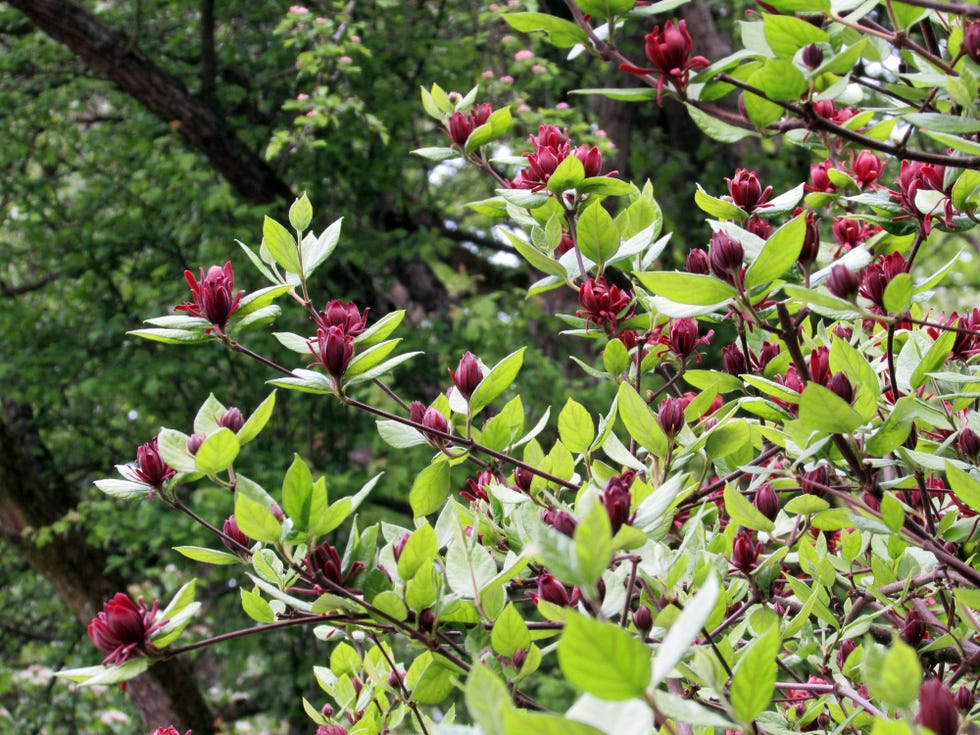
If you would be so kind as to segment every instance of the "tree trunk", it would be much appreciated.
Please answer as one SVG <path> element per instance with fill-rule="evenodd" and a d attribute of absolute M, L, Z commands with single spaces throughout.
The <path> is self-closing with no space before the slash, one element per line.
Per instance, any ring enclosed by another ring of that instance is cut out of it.
<path fill-rule="evenodd" d="M 209 103 L 190 92 L 182 82 L 156 65 L 120 30 L 106 26 L 84 8 L 65 0 L 9 0 L 9 4 L 20 11 L 44 32 L 67 47 L 95 72 L 132 96 L 184 138 L 190 146 L 207 157 L 213 168 L 231 184 L 245 200 L 258 203 L 294 198 L 291 189 L 262 157 L 245 145 L 221 114 Z"/>
<path fill-rule="evenodd" d="M 0 413 L 0 535 L 20 552 L 30 565 L 52 585 L 80 622 L 86 624 L 100 611 L 105 600 L 126 587 L 118 575 L 105 573 L 106 557 L 102 550 L 88 545 L 84 529 L 76 526 L 61 534 L 57 534 L 44 547 L 36 545 L 33 530 L 53 523 L 74 507 L 76 492 L 57 472 L 50 456 L 33 427 L 29 409 L 3 398 L 3 409 Z M 127 689 L 148 728 L 174 726 L 181 732 L 191 728 L 195 735 L 211 735 L 216 732 L 214 717 L 199 690 L 193 675 L 184 661 L 169 660 L 154 664 L 147 673 L 128 683 Z M 93 647 L 92 660 L 102 656 Z"/>

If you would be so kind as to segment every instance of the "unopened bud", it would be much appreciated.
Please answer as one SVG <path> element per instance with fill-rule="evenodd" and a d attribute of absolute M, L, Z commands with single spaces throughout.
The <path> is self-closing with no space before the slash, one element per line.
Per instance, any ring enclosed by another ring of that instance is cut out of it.
<path fill-rule="evenodd" d="M 392 548 L 393 556 L 396 562 L 399 561 L 406 545 L 411 537 L 410 533 L 406 532 L 395 542 Z"/>
<path fill-rule="evenodd" d="M 861 278 L 855 273 L 845 266 L 840 264 L 834 265 L 827 280 L 827 287 L 830 292 L 837 297 L 848 301 L 852 301 L 857 297 L 861 283 Z"/>
<path fill-rule="evenodd" d="M 900 631 L 900 636 L 904 642 L 913 647 L 918 647 L 924 638 L 926 633 L 926 628 L 925 623 L 917 610 L 912 609 L 907 615 Z"/>
<path fill-rule="evenodd" d="M 837 662 L 839 669 L 843 670 L 845 663 L 852 652 L 856 649 L 856 645 L 852 639 L 844 639 L 840 644 L 837 655 Z"/>
<path fill-rule="evenodd" d="M 188 439 L 186 445 L 188 452 L 192 455 L 196 455 L 206 438 L 205 434 L 194 433 Z"/>
<path fill-rule="evenodd" d="M 974 694 L 970 690 L 968 686 L 960 686 L 957 690 L 954 696 L 954 700 L 958 708 L 964 712 L 969 712 L 973 707 L 975 700 Z"/>
<path fill-rule="evenodd" d="M 802 59 L 805 65 L 811 70 L 813 70 L 820 66 L 824 58 L 824 52 L 815 44 L 811 44 L 803 48 Z"/>
<path fill-rule="evenodd" d="M 634 613 L 632 617 L 634 626 L 645 636 L 649 633 L 653 626 L 653 621 L 652 614 L 649 607 L 645 605 L 640 605 Z"/>
<path fill-rule="evenodd" d="M 220 427 L 227 428 L 233 432 L 237 433 L 243 426 L 245 422 L 242 412 L 236 407 L 231 407 L 218 422 Z"/>
<path fill-rule="evenodd" d="M 959 729 L 959 716 L 957 706 L 952 694 L 938 679 L 930 678 L 921 687 L 919 697 L 919 711 L 916 722 L 930 730 L 937 735 L 956 735 Z"/>
<path fill-rule="evenodd" d="M 779 499 L 775 491 L 769 483 L 764 483 L 757 488 L 753 501 L 754 507 L 767 518 L 774 521 L 778 514 L 780 506 Z"/>
<path fill-rule="evenodd" d="M 850 404 L 853 400 L 854 396 L 853 391 L 853 387 L 849 379 L 845 373 L 841 371 L 833 374 L 827 383 L 827 387 L 847 403 Z"/>
<path fill-rule="evenodd" d="M 516 650 L 512 657 L 512 662 L 515 669 L 520 670 L 523 666 L 527 659 L 529 649 L 523 648 Z"/>
<path fill-rule="evenodd" d="M 964 456 L 972 460 L 977 458 L 980 453 L 980 436 L 968 427 L 966 427 L 961 430 L 957 440 L 957 446 Z"/>

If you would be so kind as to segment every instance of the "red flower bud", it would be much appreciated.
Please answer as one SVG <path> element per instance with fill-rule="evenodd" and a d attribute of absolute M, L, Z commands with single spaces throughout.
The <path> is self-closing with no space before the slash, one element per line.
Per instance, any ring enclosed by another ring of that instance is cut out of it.
<path fill-rule="evenodd" d="M 845 664 L 847 659 L 850 655 L 856 649 L 856 645 L 852 639 L 844 639 L 840 644 L 837 655 L 837 664 L 839 669 L 843 670 Z"/>
<path fill-rule="evenodd" d="M 811 379 L 820 384 L 826 386 L 830 378 L 829 355 L 829 349 L 825 346 L 821 346 L 814 349 L 811 353 L 809 359 L 809 370 Z"/>
<path fill-rule="evenodd" d="M 726 178 L 729 194 L 734 204 L 750 214 L 756 209 L 764 206 L 772 191 L 771 185 L 763 190 L 755 173 L 746 169 L 737 169 L 733 179 Z"/>
<path fill-rule="evenodd" d="M 351 581 L 364 566 L 363 562 L 354 562 L 348 571 L 344 572 L 341 558 L 336 548 L 326 542 L 310 550 L 304 561 L 305 566 L 318 586 L 323 582 L 343 588 L 347 588 Z"/>
<path fill-rule="evenodd" d="M 804 267 L 808 267 L 816 261 L 820 251 L 820 240 L 819 225 L 815 219 L 815 214 L 812 210 L 807 212 L 806 217 L 806 228 L 803 246 L 797 260 L 800 265 Z"/>
<path fill-rule="evenodd" d="M 733 544 L 732 557 L 733 566 L 737 569 L 747 574 L 755 567 L 759 552 L 760 546 L 754 543 L 753 535 L 748 531 L 742 530 L 737 534 Z"/>
<path fill-rule="evenodd" d="M 528 492 L 530 489 L 532 484 L 534 473 L 522 467 L 516 467 L 514 471 L 514 482 L 521 491 Z"/>
<path fill-rule="evenodd" d="M 765 240 L 768 239 L 772 231 L 772 227 L 769 221 L 757 216 L 753 216 L 747 221 L 745 229 L 749 232 Z"/>
<path fill-rule="evenodd" d="M 672 439 L 676 436 L 685 425 L 684 408 L 684 402 L 682 398 L 668 397 L 660 405 L 657 416 L 657 420 L 661 428 L 668 437 Z"/>
<path fill-rule="evenodd" d="M 964 22 L 964 30 L 961 50 L 975 62 L 980 64 L 980 21 L 970 21 L 968 20 Z"/>
<path fill-rule="evenodd" d="M 700 274 L 707 275 L 710 271 L 708 255 L 705 250 L 698 248 L 692 248 L 687 256 L 685 265 L 687 272 L 694 274 Z"/>
<path fill-rule="evenodd" d="M 419 401 L 412 401 L 409 408 L 409 414 L 410 420 L 416 423 L 422 423 L 426 410 L 426 406 Z"/>
<path fill-rule="evenodd" d="M 833 219 L 832 230 L 836 242 L 839 248 L 844 251 L 849 251 L 862 244 L 873 234 L 872 229 L 867 223 L 845 217 Z"/>
<path fill-rule="evenodd" d="M 594 146 L 582 145 L 575 150 L 575 156 L 582 162 L 586 177 L 595 177 L 600 175 L 602 171 L 602 158 L 601 153 L 598 148 Z"/>
<path fill-rule="evenodd" d="M 954 696 L 954 700 L 958 708 L 964 712 L 968 712 L 972 709 L 975 702 L 975 698 L 973 693 L 968 686 L 960 686 L 957 690 Z"/>
<path fill-rule="evenodd" d="M 313 321 L 320 327 L 327 328 L 335 326 L 341 328 L 345 334 L 355 337 L 363 333 L 366 327 L 367 315 L 369 310 L 365 309 L 363 315 L 353 301 L 345 303 L 339 299 L 335 299 L 327 303 L 323 311 L 318 311 Z"/>
<path fill-rule="evenodd" d="M 854 396 L 853 387 L 849 379 L 845 373 L 841 371 L 832 375 L 827 384 L 829 389 L 849 404 L 853 401 Z"/>
<path fill-rule="evenodd" d="M 748 366 L 743 352 L 737 345 L 731 344 L 722 348 L 723 363 L 725 371 L 730 375 L 737 376 L 744 374 L 748 372 Z"/>
<path fill-rule="evenodd" d="M 980 436 L 968 427 L 964 427 L 960 432 L 957 441 L 957 445 L 961 453 L 970 460 L 976 460 L 980 454 Z"/>
<path fill-rule="evenodd" d="M 633 614 L 632 618 L 634 626 L 645 636 L 649 633 L 653 626 L 653 621 L 652 614 L 649 607 L 641 604 Z"/>
<path fill-rule="evenodd" d="M 736 239 L 724 232 L 718 231 L 712 235 L 709 248 L 709 263 L 712 273 L 719 278 L 733 284 L 737 276 L 741 271 L 743 263 L 744 253 L 743 247 Z"/>
<path fill-rule="evenodd" d="M 831 181 L 827 172 L 834 166 L 829 160 L 823 162 L 810 164 L 810 182 L 805 188 L 809 191 L 831 193 L 836 192 L 836 187 Z"/>
<path fill-rule="evenodd" d="M 337 326 L 332 326 L 325 328 L 317 328 L 316 349 L 313 348 L 313 339 L 308 343 L 312 352 L 317 360 L 336 381 L 341 380 L 349 365 L 354 353 L 353 337 L 345 333 L 344 328 Z"/>
<path fill-rule="evenodd" d="M 462 112 L 457 111 L 452 114 L 449 120 L 448 125 L 449 136 L 453 143 L 461 147 L 464 146 L 470 134 L 472 133 L 473 127 L 470 117 Z"/>
<path fill-rule="evenodd" d="M 921 687 L 919 697 L 919 711 L 916 722 L 932 731 L 936 735 L 956 735 L 959 728 L 959 716 L 957 706 L 952 694 L 938 679 L 930 678 Z"/>
<path fill-rule="evenodd" d="M 868 150 L 864 150 L 859 153 L 857 157 L 852 160 L 852 169 L 854 177 L 862 188 L 874 183 L 877 181 L 884 169 L 884 165 L 878 156 Z"/>
<path fill-rule="evenodd" d="M 761 513 L 770 520 L 776 520 L 780 506 L 779 499 L 775 491 L 769 483 L 762 483 L 756 490 L 753 500 L 754 507 Z"/>
<path fill-rule="evenodd" d="M 671 352 L 683 360 L 690 356 L 695 350 L 698 343 L 698 322 L 692 318 L 680 318 L 671 321 L 667 340 Z"/>
<path fill-rule="evenodd" d="M 839 298 L 852 301 L 857 297 L 861 282 L 860 277 L 844 265 L 837 264 L 832 267 L 831 272 L 826 282 L 828 289 L 831 293 Z"/>
<path fill-rule="evenodd" d="M 804 48 L 802 54 L 802 59 L 805 65 L 811 70 L 813 70 L 820 66 L 824 58 L 824 52 L 815 44 L 810 44 Z"/>
<path fill-rule="evenodd" d="M 173 726 L 168 726 L 166 727 L 158 727 L 151 733 L 148 735 L 180 735 L 179 731 Z M 192 735 L 192 731 L 188 730 L 184 735 Z"/>
<path fill-rule="evenodd" d="M 553 576 L 549 574 L 541 574 L 538 579 L 538 588 L 537 597 L 540 599 L 560 607 L 567 607 L 570 602 L 569 594 L 565 586 Z"/>
<path fill-rule="evenodd" d="M 225 537 L 221 539 L 223 544 L 232 552 L 241 555 L 245 554 L 242 548 L 248 549 L 253 545 L 253 540 L 240 530 L 234 515 L 230 515 L 225 521 L 222 530 Z"/>
<path fill-rule="evenodd" d="M 522 648 L 515 651 L 511 659 L 514 668 L 520 671 L 527 659 L 528 653 L 528 649 Z"/>
<path fill-rule="evenodd" d="M 236 434 L 244 425 L 245 419 L 241 411 L 236 406 L 228 409 L 218 422 L 219 427 L 227 428 Z"/>
<path fill-rule="evenodd" d="M 824 488 L 828 486 L 830 481 L 827 469 L 825 465 L 818 465 L 817 467 L 803 474 L 800 480 L 801 486 L 801 491 L 805 494 L 814 495 L 822 497 L 826 492 Z"/>
<path fill-rule="evenodd" d="M 453 382 L 460 394 L 468 401 L 476 389 L 483 379 L 483 375 L 475 357 L 471 352 L 467 351 L 461 359 L 455 372 L 451 370 L 449 371 Z"/>
<path fill-rule="evenodd" d="M 392 549 L 394 558 L 397 563 L 399 561 L 403 551 L 411 536 L 411 533 L 406 532 L 394 543 Z"/>
<path fill-rule="evenodd" d="M 758 358 L 758 366 L 760 370 L 764 370 L 767 365 L 781 352 L 780 344 L 763 341 Z"/>
<path fill-rule="evenodd" d="M 184 271 L 185 278 L 192 291 L 193 301 L 177 306 L 177 310 L 185 311 L 190 315 L 207 319 L 214 326 L 224 330 L 230 317 L 237 309 L 244 291 L 234 292 L 234 275 L 230 260 L 222 267 L 214 265 L 208 269 L 207 275 L 200 268 L 200 283 L 189 270 Z"/>
<path fill-rule="evenodd" d="M 156 650 L 148 642 L 149 636 L 165 625 L 167 621 L 154 622 L 160 602 L 154 601 L 152 608 L 147 608 L 141 598 L 136 604 L 125 593 L 117 593 L 113 598 L 105 602 L 103 609 L 90 623 L 87 631 L 90 638 L 97 647 L 108 654 L 102 664 L 120 665 L 137 653 L 145 653 Z"/>
<path fill-rule="evenodd" d="M 916 609 L 912 608 L 908 613 L 901 627 L 900 636 L 904 642 L 913 647 L 918 647 L 924 638 L 926 633 L 926 626 L 924 621 Z"/>
<path fill-rule="evenodd" d="M 625 524 L 629 523 L 631 519 L 630 509 L 632 501 L 630 489 L 636 474 L 632 471 L 627 471 L 610 479 L 600 496 L 600 501 L 606 509 L 610 522 L 613 535 Z"/>
<path fill-rule="evenodd" d="M 187 451 L 192 455 L 196 455 L 201 446 L 204 442 L 206 438 L 205 434 L 195 433 L 190 436 L 187 441 L 186 444 Z"/>
<path fill-rule="evenodd" d="M 426 428 L 445 433 L 449 433 L 449 426 L 446 417 L 434 407 L 429 407 L 425 412 L 421 422 Z"/>
<path fill-rule="evenodd" d="M 886 288 L 893 278 L 905 270 L 906 260 L 901 254 L 896 252 L 884 257 L 879 263 L 875 263 L 867 267 L 864 272 L 862 284 L 859 291 L 861 295 L 867 298 L 884 311 L 883 295 Z"/>
<path fill-rule="evenodd" d="M 634 74 L 660 73 L 657 85 L 658 97 L 658 104 L 662 103 L 661 95 L 664 82 L 669 81 L 678 92 L 683 92 L 688 83 L 691 69 L 706 66 L 709 62 L 701 56 L 691 56 L 693 47 L 692 39 L 686 28 L 686 23 L 682 19 L 676 26 L 669 19 L 661 32 L 660 26 L 655 26 L 652 32 L 645 37 L 645 49 L 647 58 L 654 68 L 644 69 L 625 64 L 620 68 Z"/>
<path fill-rule="evenodd" d="M 579 302 L 583 308 L 576 312 L 577 316 L 586 318 L 587 323 L 595 324 L 611 334 L 617 330 L 619 322 L 632 316 L 635 310 L 635 305 L 632 293 L 623 290 L 614 285 L 610 286 L 603 276 L 596 278 L 588 278 L 579 289 Z"/>
<path fill-rule="evenodd" d="M 577 526 L 577 519 L 572 515 L 566 511 L 548 509 L 542 515 L 542 521 L 546 524 L 554 528 L 561 533 L 569 537 L 573 537 L 575 529 Z"/>
<path fill-rule="evenodd" d="M 152 498 L 152 489 L 158 490 L 162 489 L 166 481 L 173 477 L 176 473 L 162 458 L 159 451 L 157 436 L 150 441 L 138 447 L 135 463 L 130 465 L 135 480 L 147 484 L 152 488 L 150 494 Z"/>
<path fill-rule="evenodd" d="M 317 728 L 316 735 L 348 735 L 348 730 L 339 724 L 330 724 L 328 725 L 321 725 Z"/>

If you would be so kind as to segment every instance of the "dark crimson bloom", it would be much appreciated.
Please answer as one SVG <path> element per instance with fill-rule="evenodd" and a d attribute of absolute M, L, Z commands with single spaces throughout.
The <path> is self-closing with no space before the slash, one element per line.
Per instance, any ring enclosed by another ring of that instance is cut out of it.
<path fill-rule="evenodd" d="M 744 250 L 740 242 L 725 232 L 719 231 L 712 235 L 709 248 L 709 263 L 712 273 L 719 278 L 733 284 L 741 272 L 744 258 Z"/>
<path fill-rule="evenodd" d="M 954 696 L 954 700 L 957 706 L 961 711 L 968 712 L 972 709 L 975 702 L 975 698 L 973 693 L 968 686 L 960 686 L 957 690 Z"/>
<path fill-rule="evenodd" d="M 467 140 L 474 129 L 486 123 L 492 113 L 492 108 L 487 102 L 478 105 L 468 113 L 454 112 L 451 116 L 448 123 L 448 134 L 453 143 L 461 147 L 465 146 Z"/>
<path fill-rule="evenodd" d="M 816 220 L 814 211 L 811 210 L 806 213 L 806 228 L 803 246 L 799 255 L 797 261 L 803 268 L 807 268 L 815 262 L 820 252 L 820 239 L 819 224 Z"/>
<path fill-rule="evenodd" d="M 969 459 L 976 460 L 980 454 L 980 436 L 968 427 L 964 427 L 960 432 L 957 441 L 957 445 L 962 454 Z"/>
<path fill-rule="evenodd" d="M 538 579 L 538 590 L 536 595 L 532 594 L 532 600 L 536 603 L 540 599 L 557 606 L 562 607 L 566 607 L 577 602 L 577 595 L 574 594 L 570 596 L 566 587 L 556 578 L 552 575 L 548 574 L 541 574 Z"/>
<path fill-rule="evenodd" d="M 342 379 L 350 363 L 354 353 L 354 347 L 353 338 L 346 333 L 342 327 L 336 326 L 324 327 L 317 327 L 316 347 L 313 346 L 314 340 L 309 341 L 308 346 L 318 362 L 338 382 Z"/>
<path fill-rule="evenodd" d="M 772 231 L 772 227 L 769 221 L 757 216 L 752 216 L 747 222 L 745 228 L 747 231 L 759 237 L 764 240 L 768 239 Z"/>
<path fill-rule="evenodd" d="M 810 183 L 805 186 L 806 191 L 832 193 L 836 191 L 836 187 L 830 179 L 827 172 L 834 167 L 830 160 L 822 162 L 810 164 Z"/>
<path fill-rule="evenodd" d="M 574 155 L 582 162 L 586 177 L 591 177 L 600 176 L 602 169 L 602 158 L 601 153 L 596 146 L 582 145 L 575 149 Z"/>
<path fill-rule="evenodd" d="M 737 169 L 733 179 L 725 178 L 730 196 L 734 204 L 750 214 L 756 209 L 770 206 L 765 203 L 771 194 L 773 188 L 769 186 L 763 190 L 756 173 L 745 169 Z"/>
<path fill-rule="evenodd" d="M 467 351 L 460 360 L 456 371 L 449 370 L 452 381 L 456 388 L 465 399 L 469 400 L 476 389 L 483 379 L 483 375 L 477 360 L 471 352 Z"/>
<path fill-rule="evenodd" d="M 515 669 L 521 669 L 527 659 L 528 653 L 528 649 L 522 648 L 514 652 L 511 661 Z"/>
<path fill-rule="evenodd" d="M 153 490 L 161 490 L 166 482 L 177 473 L 161 458 L 158 446 L 158 441 L 156 437 L 145 443 L 138 448 L 135 463 L 128 465 L 125 474 L 128 479 L 147 484 L 151 487 L 150 493 L 151 499 Z"/>
<path fill-rule="evenodd" d="M 852 156 L 851 165 L 852 170 L 855 179 L 862 188 L 873 184 L 877 181 L 884 169 L 884 165 L 880 158 L 869 150 L 864 150 L 859 153 L 856 158 Z"/>
<path fill-rule="evenodd" d="M 244 425 L 245 419 L 240 409 L 233 407 L 228 409 L 218 422 L 219 427 L 227 428 L 233 432 L 237 433 Z"/>
<path fill-rule="evenodd" d="M 649 633 L 653 626 L 653 621 L 652 614 L 649 607 L 645 605 L 640 605 L 633 613 L 632 617 L 633 623 L 637 630 L 645 635 Z"/>
<path fill-rule="evenodd" d="M 410 420 L 420 425 L 423 421 L 426 410 L 426 406 L 417 400 L 411 402 L 409 409 Z"/>
<path fill-rule="evenodd" d="M 653 68 L 641 68 L 626 64 L 621 65 L 621 69 L 632 74 L 640 75 L 658 73 L 657 92 L 658 105 L 662 105 L 662 90 L 665 81 L 669 81 L 679 93 L 683 93 L 688 84 L 691 70 L 709 65 L 708 60 L 701 56 L 692 56 L 693 45 L 691 37 L 686 28 L 686 23 L 682 19 L 676 26 L 669 19 L 661 32 L 660 26 L 655 26 L 652 32 L 645 37 L 645 49 L 646 55 Z"/>
<path fill-rule="evenodd" d="M 872 264 L 864 270 L 863 281 L 859 291 L 861 295 L 873 302 L 879 309 L 884 310 L 883 295 L 887 286 L 895 276 L 905 271 L 907 262 L 900 253 L 895 252 L 884 257 L 880 262 Z"/>
<path fill-rule="evenodd" d="M 811 353 L 809 359 L 809 370 L 811 379 L 820 384 L 826 386 L 830 378 L 829 357 L 829 349 L 823 345 L 814 349 Z"/>
<path fill-rule="evenodd" d="M 514 471 L 514 482 L 520 490 L 527 492 L 530 490 L 532 483 L 534 474 L 529 470 L 522 467 L 516 467 Z"/>
<path fill-rule="evenodd" d="M 158 613 L 159 601 L 154 601 L 152 608 L 147 608 L 140 597 L 137 604 L 124 593 L 117 593 L 112 599 L 105 602 L 103 609 L 91 622 L 88 627 L 88 635 L 94 644 L 109 655 L 103 660 L 103 664 L 121 665 L 137 653 L 146 654 L 157 650 L 148 642 L 149 636 L 164 626 L 168 621 L 153 622 Z"/>
<path fill-rule="evenodd" d="M 481 501 L 489 502 L 489 496 L 488 489 L 491 483 L 496 481 L 492 473 L 486 471 L 478 473 L 476 479 L 471 478 L 467 478 L 467 484 L 469 489 L 461 491 L 460 495 L 471 502 L 476 502 Z"/>
<path fill-rule="evenodd" d="M 818 496 L 822 496 L 827 492 L 824 488 L 828 486 L 830 480 L 827 469 L 825 465 L 818 465 L 817 467 L 803 474 L 801 478 L 801 489 L 803 493 Z"/>
<path fill-rule="evenodd" d="M 781 351 L 781 348 L 779 344 L 766 341 L 763 341 L 757 361 L 758 368 L 761 372 Z"/>
<path fill-rule="evenodd" d="M 840 125 L 844 123 L 856 114 L 850 107 L 846 107 L 838 109 L 832 100 L 819 100 L 813 104 L 813 110 L 817 115 L 834 123 Z"/>
<path fill-rule="evenodd" d="M 937 735 L 956 735 L 959 729 L 959 715 L 957 706 L 952 693 L 937 679 L 931 678 L 924 682 L 920 690 L 919 699 L 919 712 L 916 718 L 917 723 L 927 728 Z"/>
<path fill-rule="evenodd" d="M 837 662 L 839 669 L 843 670 L 846 661 L 850 654 L 856 649 L 856 645 L 852 639 L 844 639 L 840 644 L 837 655 Z"/>
<path fill-rule="evenodd" d="M 542 521 L 568 537 L 572 537 L 577 526 L 577 519 L 572 515 L 566 511 L 550 509 L 542 513 Z"/>
<path fill-rule="evenodd" d="M 234 515 L 230 515 L 225 521 L 222 529 L 223 533 L 226 538 L 222 538 L 222 542 L 231 552 L 241 555 L 244 553 L 242 547 L 245 549 L 250 549 L 254 541 L 240 530 Z"/>
<path fill-rule="evenodd" d="M 426 428 L 445 433 L 449 433 L 449 427 L 447 419 L 438 409 L 431 407 L 426 409 L 421 422 Z"/>
<path fill-rule="evenodd" d="M 944 189 L 945 167 L 928 163 L 902 161 L 898 182 L 899 190 L 893 193 L 897 196 L 902 206 L 908 213 L 922 222 L 925 233 L 928 234 L 929 226 L 933 212 L 922 213 L 916 204 L 916 196 L 919 191 L 935 191 L 944 193 L 942 204 L 944 211 L 944 218 L 947 224 L 951 224 L 953 211 L 950 193 Z"/>
<path fill-rule="evenodd" d="M 331 583 L 326 585 L 328 590 L 332 585 L 346 589 L 356 575 L 365 565 L 361 562 L 354 562 L 348 571 L 344 573 L 340 556 L 334 546 L 324 543 L 311 550 L 304 561 L 307 569 L 319 589 L 320 583 Z"/>
<path fill-rule="evenodd" d="M 980 63 L 980 21 L 970 21 L 968 20 L 964 22 L 964 30 L 961 51 L 971 58 L 975 63 Z"/>
<path fill-rule="evenodd" d="M 901 627 L 900 636 L 904 642 L 913 647 L 918 647 L 926 635 L 926 626 L 924 621 L 918 611 L 913 608 L 907 615 Z"/>
<path fill-rule="evenodd" d="M 625 291 L 614 285 L 609 285 L 603 276 L 598 278 L 588 278 L 581 286 L 579 292 L 579 301 L 583 309 L 577 310 L 576 314 L 580 317 L 585 317 L 587 322 L 601 327 L 609 334 L 616 332 L 620 321 L 630 318 L 635 310 L 633 293 Z"/>
<path fill-rule="evenodd" d="M 574 149 L 566 131 L 551 125 L 539 127 L 538 135 L 529 136 L 529 141 L 536 150 L 532 153 L 524 153 L 528 163 L 527 168 L 521 170 L 510 184 L 512 188 L 539 191 L 546 188 L 548 182 L 557 167 L 572 154 L 581 161 L 586 177 L 602 176 L 602 161 L 601 152 L 595 146 L 581 145 Z M 570 249 L 571 239 L 566 250 Z"/>
<path fill-rule="evenodd" d="M 805 65 L 811 70 L 813 70 L 820 66 L 824 58 L 824 52 L 815 44 L 811 44 L 803 48 L 802 59 Z"/>
<path fill-rule="evenodd" d="M 405 532 L 393 545 L 392 550 L 395 561 L 398 562 L 411 536 L 410 532 Z"/>
<path fill-rule="evenodd" d="M 658 422 L 661 428 L 668 437 L 672 438 L 676 436 L 685 425 L 684 408 L 685 408 L 684 399 L 675 397 L 668 397 L 662 401 L 658 410 L 657 417 Z"/>
<path fill-rule="evenodd" d="M 827 388 L 837 395 L 842 399 L 849 404 L 853 401 L 854 396 L 853 387 L 849 379 L 845 373 L 841 371 L 833 374 L 827 382 Z"/>
<path fill-rule="evenodd" d="M 694 274 L 708 275 L 710 271 L 708 255 L 705 250 L 698 248 L 692 248 L 688 254 L 685 265 L 687 272 Z"/>
<path fill-rule="evenodd" d="M 600 501 L 608 513 L 613 535 L 625 524 L 629 524 L 632 519 L 630 508 L 632 501 L 630 488 L 636 475 L 631 469 L 621 474 L 610 478 L 600 496 Z"/>
<path fill-rule="evenodd" d="M 229 260 L 224 267 L 211 266 L 205 276 L 203 267 L 200 271 L 201 277 L 200 283 L 189 269 L 184 274 L 192 292 L 193 301 L 177 306 L 177 310 L 185 311 L 194 316 L 206 319 L 215 327 L 223 330 L 232 314 L 237 310 L 244 291 L 234 292 L 234 273 Z"/>
<path fill-rule="evenodd" d="M 748 530 L 742 530 L 736 536 L 733 544 L 732 557 L 733 566 L 744 573 L 748 573 L 755 568 L 759 553 L 761 549 L 761 544 L 754 543 L 753 535 Z"/>
<path fill-rule="evenodd" d="M 753 500 L 754 507 L 761 513 L 770 520 L 775 520 L 780 507 L 779 499 L 775 491 L 769 483 L 762 483 L 756 490 Z"/>
<path fill-rule="evenodd" d="M 954 312 L 948 322 L 950 326 L 956 326 L 963 331 L 957 332 L 951 354 L 953 359 L 964 360 L 980 353 L 980 308 L 974 308 L 972 312 L 959 316 Z"/>
<path fill-rule="evenodd" d="M 323 311 L 318 311 L 314 321 L 318 327 L 328 328 L 333 327 L 340 327 L 348 336 L 355 337 L 364 332 L 369 309 L 365 309 L 363 315 L 353 301 L 345 303 L 339 299 L 335 299 L 326 304 Z"/>
<path fill-rule="evenodd" d="M 704 343 L 704 339 L 698 340 L 698 322 L 692 318 L 680 318 L 671 321 L 669 331 L 666 339 L 671 352 L 683 360 L 692 354 L 698 345 Z"/>
<path fill-rule="evenodd" d="M 867 223 L 844 217 L 834 219 L 832 226 L 832 231 L 838 247 L 838 252 L 847 252 L 864 243 L 869 237 L 881 228 Z"/>
<path fill-rule="evenodd" d="M 568 231 L 563 230 L 561 239 L 555 250 L 555 254 L 559 257 L 563 255 L 574 248 L 574 243 Z"/>
<path fill-rule="evenodd" d="M 842 299 L 853 301 L 857 297 L 861 284 L 861 279 L 859 276 L 844 265 L 837 264 L 832 267 L 831 271 L 826 283 L 829 291 L 834 295 Z"/>
<path fill-rule="evenodd" d="M 731 344 L 722 348 L 723 363 L 725 371 L 729 374 L 734 376 L 738 376 L 748 372 L 748 366 L 743 352 L 737 345 Z"/>

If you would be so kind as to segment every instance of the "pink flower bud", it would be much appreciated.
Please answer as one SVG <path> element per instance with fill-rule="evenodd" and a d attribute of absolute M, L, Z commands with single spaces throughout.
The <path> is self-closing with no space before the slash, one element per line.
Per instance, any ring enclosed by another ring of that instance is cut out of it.
<path fill-rule="evenodd" d="M 236 406 L 228 409 L 218 422 L 219 426 L 230 430 L 235 433 L 241 430 L 245 423 L 245 419 L 241 411 Z"/>
<path fill-rule="evenodd" d="M 392 549 L 394 558 L 397 563 L 399 561 L 403 551 L 411 536 L 411 533 L 406 532 L 394 543 Z"/>
<path fill-rule="evenodd" d="M 186 443 L 186 448 L 191 455 L 196 455 L 201 446 L 204 442 L 206 438 L 205 434 L 195 433 L 189 437 Z"/>
<path fill-rule="evenodd" d="M 427 428 L 444 433 L 449 433 L 449 427 L 447 419 L 435 407 L 431 407 L 426 410 L 421 423 Z"/>
<path fill-rule="evenodd" d="M 528 649 L 522 648 L 515 651 L 511 659 L 514 668 L 520 671 L 527 659 L 528 653 Z"/>
<path fill-rule="evenodd" d="M 884 165 L 878 156 L 868 150 L 865 150 L 860 152 L 856 158 L 852 161 L 852 168 L 855 178 L 862 188 L 874 183 L 877 181 L 884 169 Z"/>

